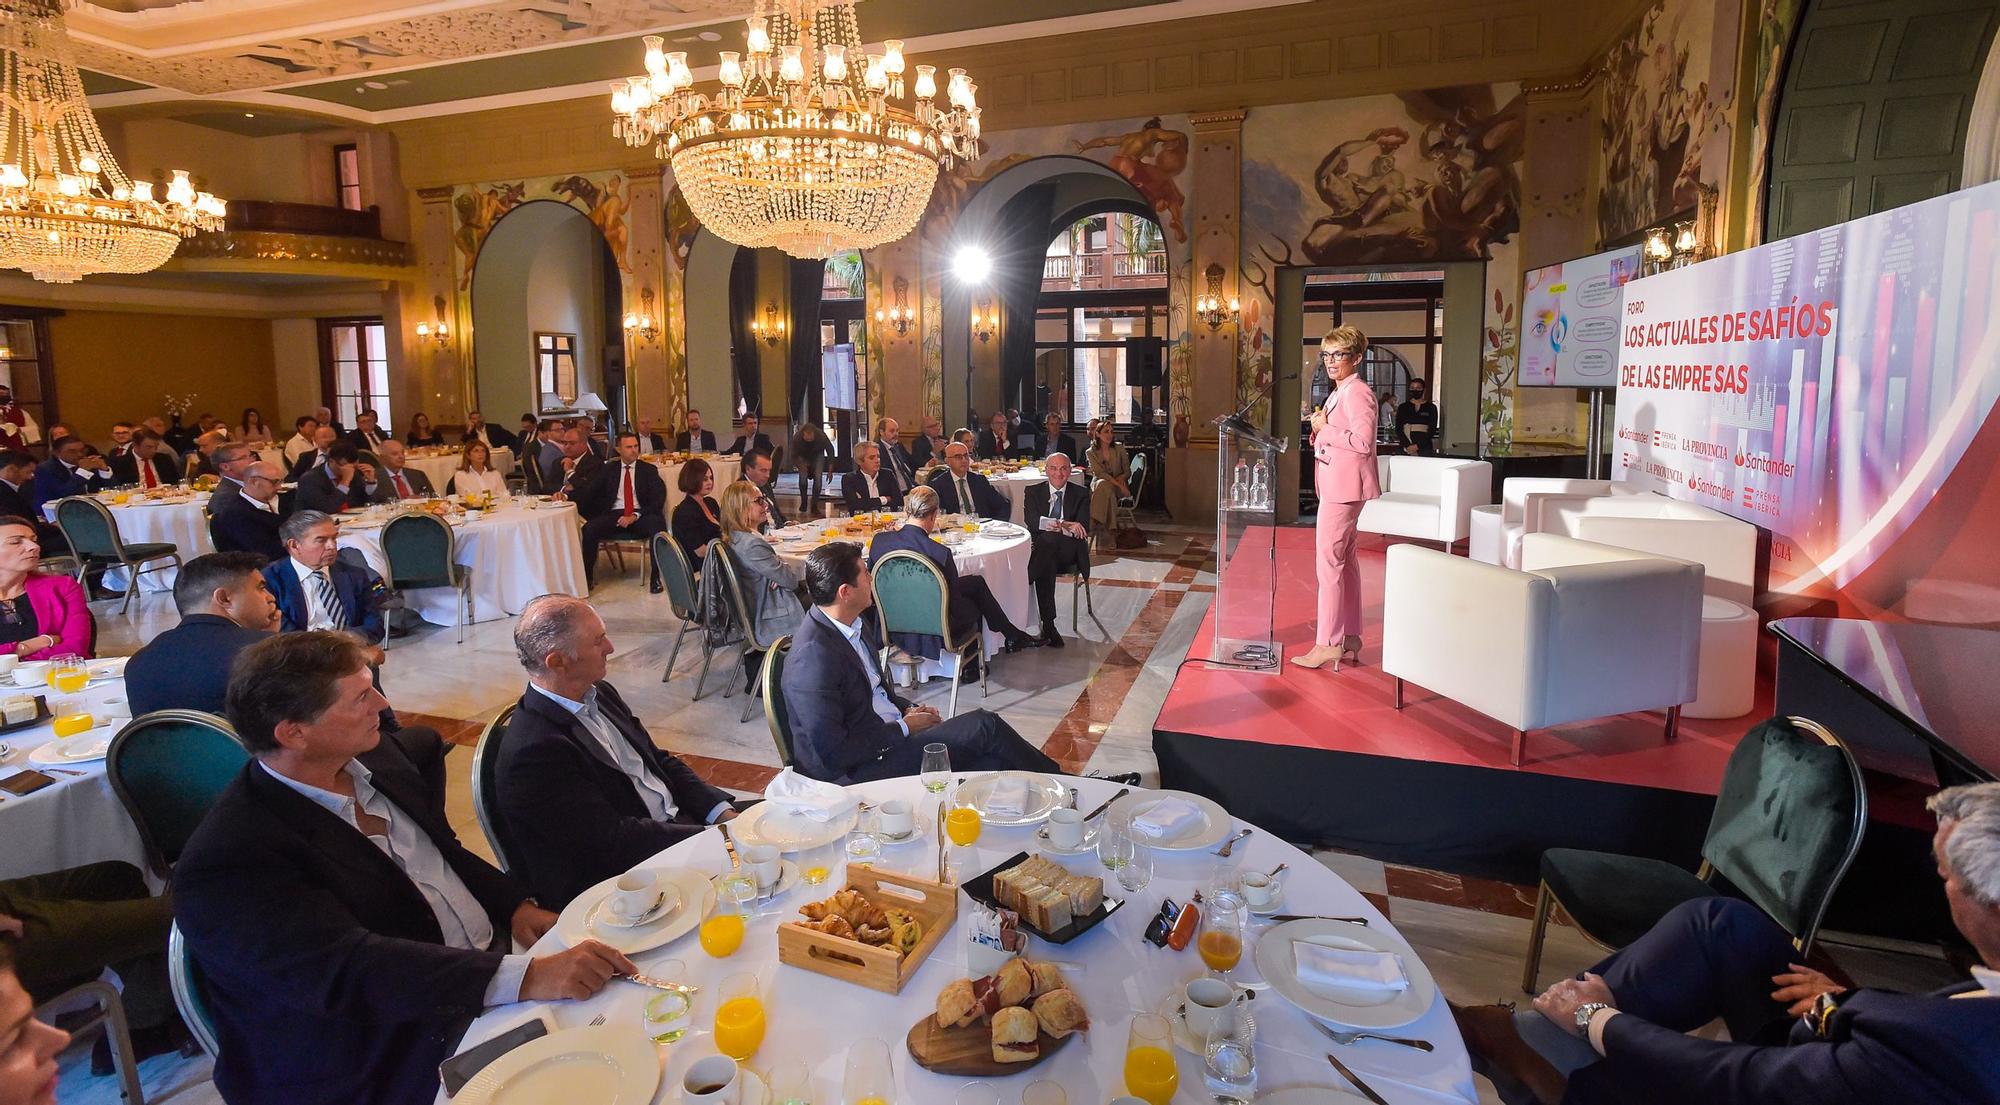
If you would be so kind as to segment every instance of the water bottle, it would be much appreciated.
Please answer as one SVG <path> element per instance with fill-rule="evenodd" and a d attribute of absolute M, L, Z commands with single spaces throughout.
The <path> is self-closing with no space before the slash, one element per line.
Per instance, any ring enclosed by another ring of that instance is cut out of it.
<path fill-rule="evenodd" d="M 1230 497 L 1230 505 L 1238 507 L 1248 505 L 1249 485 L 1249 467 L 1247 461 L 1239 458 L 1234 466 Z"/>
<path fill-rule="evenodd" d="M 1269 509 L 1272 504 L 1269 469 L 1265 460 L 1259 459 L 1254 465 L 1251 472 L 1253 506 L 1258 509 Z"/>

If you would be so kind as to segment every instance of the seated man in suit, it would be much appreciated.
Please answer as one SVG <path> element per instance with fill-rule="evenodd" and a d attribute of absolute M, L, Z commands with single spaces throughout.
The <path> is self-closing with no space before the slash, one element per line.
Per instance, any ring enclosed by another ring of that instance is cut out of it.
<path fill-rule="evenodd" d="M 899 425 L 894 418 L 883 417 L 876 425 L 875 443 L 882 452 L 881 466 L 894 476 L 899 487 L 905 491 L 916 485 L 916 465 L 909 450 L 901 444 Z"/>
<path fill-rule="evenodd" d="M 952 635 L 961 638 L 978 629 L 983 618 L 985 627 L 1003 635 L 1005 651 L 1012 653 L 1040 643 L 1013 624 L 992 593 L 989 583 L 979 575 L 960 576 L 951 550 L 932 538 L 940 518 L 938 493 L 926 485 L 911 490 L 901 505 L 907 516 L 902 527 L 877 533 L 867 549 L 871 573 L 883 555 L 897 551 L 914 551 L 935 563 L 946 578 L 952 603 L 950 610 Z M 894 634 L 891 639 L 908 653 L 932 658 L 938 655 L 940 639 L 934 635 Z M 958 673 L 961 683 L 978 678 L 977 660 Z"/>
<path fill-rule="evenodd" d="M 1024 498 L 1024 524 L 1029 527 L 1032 547 L 1028 574 L 1036 593 L 1041 623 L 1041 641 L 1052 648 L 1065 646 L 1056 626 L 1055 605 L 1055 577 L 1071 571 L 1087 576 L 1090 562 L 1089 531 L 1090 492 L 1081 481 L 1071 481 L 1073 466 L 1067 454 L 1051 454 L 1046 463 L 1047 483 L 1030 486 Z"/>
<path fill-rule="evenodd" d="M 996 411 L 991 417 L 987 428 L 981 431 L 978 436 L 977 457 L 983 460 L 993 460 L 1004 459 L 1013 455 L 1012 422 L 1004 411 Z"/>
<path fill-rule="evenodd" d="M 29 519 L 35 526 L 38 541 L 47 556 L 68 552 L 68 545 L 59 529 L 35 509 L 31 500 L 33 475 L 38 462 L 33 455 L 22 451 L 0 449 L 0 515 Z"/>
<path fill-rule="evenodd" d="M 1738 898 L 1708 897 L 1678 905 L 1646 934 L 1579 977 L 1558 982 L 1534 1000 L 1534 1011 L 1512 1012 L 1507 1006 L 1451 1007 L 1476 1064 L 1510 1103 L 1654 1105 L 1687 1102 L 1721 1105 L 1861 1105 L 1880 1102 L 1991 1103 L 2000 1096 L 2000 913 L 2000 783 L 1982 783 L 1941 790 L 1927 803 L 1938 821 L 1932 849 L 1953 920 L 1984 965 L 1971 967 L 1973 978 L 1923 995 L 1868 989 L 1851 991 L 1803 964 L 1789 936 L 1762 911 Z M 1730 1030 L 1727 1043 L 1686 1035 L 1719 1016 Z"/>
<path fill-rule="evenodd" d="M 515 434 L 499 426 L 485 424 L 480 410 L 467 411 L 465 428 L 460 437 L 461 446 L 475 440 L 486 442 L 490 449 L 503 448 L 515 449 L 520 441 Z M 524 416 L 523 425 L 532 425 L 532 419 Z"/>
<path fill-rule="evenodd" d="M 686 414 L 687 429 L 677 435 L 674 447 L 676 451 L 687 452 L 703 452 L 712 453 L 717 451 L 717 440 L 713 431 L 702 429 L 702 414 L 698 409 L 690 408 Z"/>
<path fill-rule="evenodd" d="M 971 771 L 1020 769 L 1050 772 L 1061 768 L 994 713 L 978 709 L 945 721 L 933 707 L 912 705 L 893 694 L 877 664 L 875 647 L 866 639 L 862 615 L 873 603 L 872 578 L 858 544 L 837 541 L 817 548 L 807 557 L 805 584 L 814 605 L 796 629 L 782 672 L 782 691 L 791 721 L 793 751 L 799 772 L 815 779 L 844 784 L 912 774 L 918 771 L 925 743 L 946 743 L 954 769 Z"/>
<path fill-rule="evenodd" d="M 1053 412 L 1045 417 L 1042 430 L 1037 436 L 1036 457 L 1045 458 L 1059 452 L 1073 461 L 1079 456 L 1076 439 L 1071 435 L 1061 431 L 1061 417 Z"/>
<path fill-rule="evenodd" d="M 298 477 L 294 501 L 296 509 L 336 514 L 344 510 L 363 508 L 376 501 L 383 488 L 378 482 L 375 467 L 360 460 L 355 446 L 341 441 L 329 447 L 324 464 L 306 471 Z"/>
<path fill-rule="evenodd" d="M 420 470 L 406 467 L 407 454 L 406 447 L 400 440 L 389 438 L 384 440 L 377 453 L 382 466 L 377 480 L 379 497 L 383 502 L 434 496 L 435 492 L 427 474 Z"/>
<path fill-rule="evenodd" d="M 88 444 L 78 437 L 68 437 L 54 444 L 51 456 L 35 469 L 33 501 L 37 511 L 31 517 L 41 517 L 39 507 L 62 498 L 103 490 L 115 485 L 117 481 L 103 456 L 91 455 Z"/>
<path fill-rule="evenodd" d="M 296 482 L 308 472 L 325 464 L 332 448 L 341 442 L 342 435 L 331 426 L 317 423 L 312 431 L 311 446 L 299 454 L 292 462 L 287 474 L 289 480 Z"/>
<path fill-rule="evenodd" d="M 113 424 L 110 430 L 111 447 L 106 454 L 108 458 L 115 458 L 130 453 L 133 438 L 138 429 L 132 423 L 121 421 Z"/>
<path fill-rule="evenodd" d="M 723 455 L 736 454 L 745 454 L 754 449 L 760 449 L 768 453 L 776 452 L 769 437 L 759 432 L 760 418 L 755 412 L 743 414 L 741 421 L 742 431 L 729 446 L 722 450 Z"/>
<path fill-rule="evenodd" d="M 604 462 L 591 448 L 587 423 L 579 421 L 570 425 L 553 435 L 558 452 L 546 476 L 551 498 L 561 501 L 572 501 L 581 506 L 604 467 Z"/>
<path fill-rule="evenodd" d="M 241 551 L 255 553 L 271 561 L 283 560 L 287 554 L 279 534 L 283 518 L 277 503 L 281 485 L 281 472 L 274 462 L 257 461 L 243 469 L 243 482 L 235 493 L 226 492 L 224 484 L 218 487 L 209 502 L 211 538 L 218 551 Z"/>
<path fill-rule="evenodd" d="M 132 656 L 125 670 L 127 696 L 135 716 L 161 709 L 176 708 L 223 714 L 231 664 L 238 653 L 275 632 L 280 624 L 277 604 L 263 575 L 264 557 L 248 552 L 220 552 L 201 555 L 183 565 L 174 584 L 174 601 L 182 620 L 176 626 L 155 636 Z"/>
<path fill-rule="evenodd" d="M 635 420 L 633 427 L 641 441 L 643 453 L 660 453 L 666 451 L 666 441 L 662 435 L 654 431 L 650 419 L 642 417 Z"/>
<path fill-rule="evenodd" d="M 382 582 L 372 572 L 339 559 L 338 529 L 333 517 L 319 511 L 299 510 L 285 520 L 279 531 L 287 555 L 262 569 L 266 584 L 277 602 L 283 631 L 347 630 L 370 642 L 380 640 L 383 633 Z"/>
<path fill-rule="evenodd" d="M 366 648 L 342 633 L 276 635 L 240 655 L 229 690 L 228 717 L 253 758 L 204 817 L 175 867 L 174 908 L 221 1044 L 213 1078 L 224 1100 L 295 1105 L 426 1105 L 438 1095 L 438 1064 L 452 1053 L 466 1019 L 489 1007 L 513 1002 L 588 998 L 635 966 L 620 953 L 589 939 L 560 954 L 509 955 L 513 944 L 530 945 L 554 924 L 556 915 L 532 902 L 525 887 L 463 848 L 400 744 L 382 739 L 377 718 L 387 702 L 372 683 Z"/>
<path fill-rule="evenodd" d="M 242 490 L 244 474 L 252 464 L 257 462 L 256 454 L 249 445 L 238 443 L 225 443 L 217 446 L 209 456 L 209 461 L 218 481 L 211 493 L 211 501 L 236 494 Z"/>
<path fill-rule="evenodd" d="M 970 470 L 971 456 L 969 448 L 959 441 L 945 447 L 944 458 L 947 469 L 933 473 L 928 485 L 938 492 L 941 511 L 950 514 L 973 514 L 995 520 L 1010 520 L 1011 502 L 981 475 Z"/>
<path fill-rule="evenodd" d="M 130 452 L 110 458 L 109 467 L 116 483 L 136 485 L 143 489 L 152 489 L 179 482 L 182 478 L 182 470 L 174 460 L 160 450 L 161 440 L 149 430 L 142 430 L 134 435 Z"/>
<path fill-rule="evenodd" d="M 378 453 L 385 441 L 394 440 L 393 436 L 385 433 L 378 425 L 378 414 L 374 409 L 362 410 L 357 416 L 356 428 L 346 436 L 346 440 L 358 450 Z"/>
<path fill-rule="evenodd" d="M 913 473 L 934 461 L 941 462 L 943 449 L 946 442 L 941 421 L 934 416 L 924 416 L 921 425 L 921 434 L 909 450 L 910 460 Z"/>
<path fill-rule="evenodd" d="M 649 545 L 653 536 L 665 531 L 666 486 L 655 464 L 639 460 L 642 445 L 637 434 L 628 432 L 617 435 L 615 458 L 576 499 L 580 515 L 585 519 L 581 532 L 582 553 L 587 585 L 594 587 L 594 574 L 600 543 L 606 540 L 639 540 Z M 656 578 L 648 582 L 656 593 L 660 586 Z"/>
<path fill-rule="evenodd" d="M 850 515 L 865 512 L 895 510 L 905 490 L 894 474 L 884 469 L 883 449 L 873 441 L 857 443 L 854 452 L 854 469 L 842 476 L 843 505 Z"/>
<path fill-rule="evenodd" d="M 768 449 L 756 449 L 744 455 L 741 467 L 741 477 L 756 486 L 764 495 L 767 501 L 768 514 L 760 532 L 766 532 L 786 526 L 788 522 L 780 507 L 774 485 L 775 473 L 772 454 Z"/>
<path fill-rule="evenodd" d="M 584 889 L 644 861 L 657 852 L 736 814 L 728 794 L 708 784 L 671 753 L 661 749 L 605 677 L 612 646 L 600 617 L 584 599 L 547 594 L 530 601 L 515 627 L 514 645 L 530 680 L 496 754 L 495 794 L 502 839 L 521 875 L 544 904 L 559 910 Z"/>
<path fill-rule="evenodd" d="M 183 459 L 182 474 L 185 479 L 192 479 L 207 475 L 220 475 L 213 456 L 228 440 L 226 430 L 218 429 L 206 432 L 197 437 L 194 450 Z"/>

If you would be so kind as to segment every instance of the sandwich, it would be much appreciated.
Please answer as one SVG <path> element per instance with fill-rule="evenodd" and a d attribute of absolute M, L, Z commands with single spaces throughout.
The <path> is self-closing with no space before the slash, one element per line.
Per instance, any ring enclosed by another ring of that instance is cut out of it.
<path fill-rule="evenodd" d="M 1026 963 L 1032 982 L 1031 997 L 1036 998 L 1055 990 L 1065 989 L 1066 985 L 1059 968 L 1054 963 L 1035 961 Z"/>
<path fill-rule="evenodd" d="M 960 979 L 947 984 L 940 992 L 937 998 L 935 1021 L 939 1028 L 967 1027 L 978 1019 L 980 1010 L 971 979 Z"/>
<path fill-rule="evenodd" d="M 1022 1006 L 1027 1004 L 1033 994 L 1033 979 L 1029 968 L 1019 957 L 1008 960 L 994 977 L 994 988 L 1001 1006 Z"/>
<path fill-rule="evenodd" d="M 1002 1063 L 1030 1062 L 1040 1057 L 1039 1039 L 1040 1023 L 1037 1017 L 1027 1009 L 1007 1006 L 995 1014 L 992 1023 L 992 1055 L 995 1062 Z"/>
<path fill-rule="evenodd" d="M 1076 1031 L 1087 1030 L 1089 1026 L 1087 1014 L 1080 1000 L 1074 992 L 1065 988 L 1051 991 L 1035 999 L 1032 1011 L 1041 1031 L 1056 1039 L 1061 1039 Z"/>

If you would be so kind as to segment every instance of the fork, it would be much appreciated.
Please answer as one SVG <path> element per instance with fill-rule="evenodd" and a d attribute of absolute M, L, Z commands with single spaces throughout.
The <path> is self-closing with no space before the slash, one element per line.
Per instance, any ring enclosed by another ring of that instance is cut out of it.
<path fill-rule="evenodd" d="M 1213 854 L 1219 857 L 1226 858 L 1230 856 L 1236 843 L 1251 835 L 1251 829 L 1241 829 L 1238 834 L 1221 845 Z"/>
<path fill-rule="evenodd" d="M 607 1015 L 601 1012 L 589 1022 L 589 1026 L 600 1026 L 606 1022 Z"/>
<path fill-rule="evenodd" d="M 1432 1052 L 1435 1046 L 1427 1040 L 1413 1038 L 1395 1037 L 1360 1031 L 1346 1032 L 1337 1031 L 1314 1020 L 1313 1025 L 1336 1044 L 1351 1045 L 1362 1039 L 1372 1039 L 1408 1047 L 1425 1052 Z"/>

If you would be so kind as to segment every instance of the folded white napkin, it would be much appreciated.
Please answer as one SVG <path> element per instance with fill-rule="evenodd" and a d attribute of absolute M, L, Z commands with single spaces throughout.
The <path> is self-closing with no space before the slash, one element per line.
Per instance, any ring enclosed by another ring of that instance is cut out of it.
<path fill-rule="evenodd" d="M 1201 823 L 1205 815 L 1199 807 L 1177 798 L 1165 798 L 1153 804 L 1132 819 L 1131 829 L 1152 839 L 1163 839 L 1178 836 L 1187 829 Z"/>
<path fill-rule="evenodd" d="M 1001 776 L 995 780 L 983 805 L 984 811 L 989 814 L 1020 815 L 1025 811 L 1029 790 L 1027 780 L 1017 776 Z"/>
<path fill-rule="evenodd" d="M 788 767 L 772 780 L 764 794 L 765 801 L 779 810 L 817 822 L 827 822 L 844 814 L 855 805 L 855 799 L 839 786 L 807 778 Z"/>
<path fill-rule="evenodd" d="M 1408 988 L 1409 984 L 1401 956 L 1391 952 L 1334 948 L 1302 941 L 1293 941 L 1293 947 L 1298 979 L 1310 992 L 1338 1000 L 1346 991 L 1399 992 Z"/>

